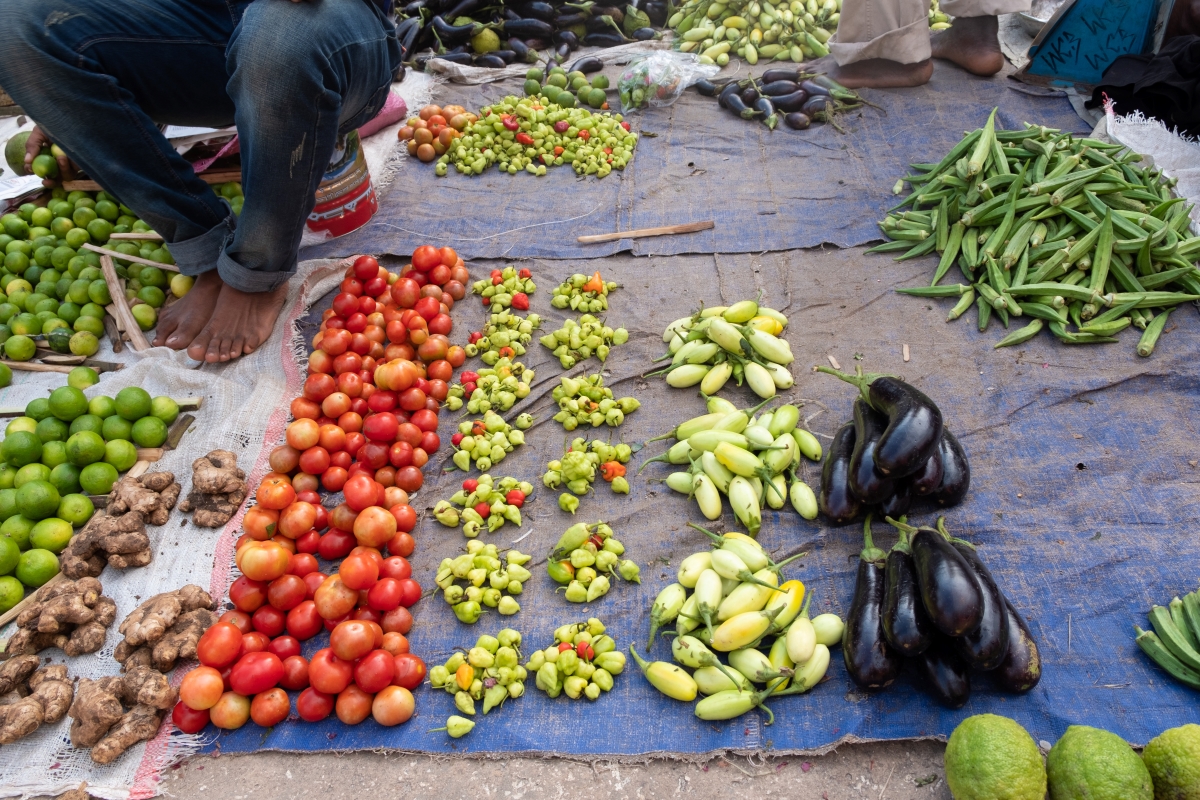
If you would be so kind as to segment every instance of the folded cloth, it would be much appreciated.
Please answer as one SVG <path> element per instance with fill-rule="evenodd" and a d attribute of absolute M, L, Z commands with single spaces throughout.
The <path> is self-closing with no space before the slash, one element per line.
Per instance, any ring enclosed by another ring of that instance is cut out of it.
<path fill-rule="evenodd" d="M 392 124 L 396 123 L 405 117 L 409 111 L 403 98 L 393 92 L 390 92 L 384 105 L 377 115 L 357 130 L 360 137 L 365 138 Z"/>
<path fill-rule="evenodd" d="M 1164 44 L 1157 54 L 1123 56 L 1116 59 L 1104 72 L 1101 84 L 1095 88 L 1091 100 L 1084 105 L 1089 108 L 1100 107 L 1105 94 L 1114 101 L 1117 112 L 1125 116 L 1136 109 L 1148 117 L 1152 117 L 1188 136 L 1200 136 L 1200 36 L 1177 36 Z"/>

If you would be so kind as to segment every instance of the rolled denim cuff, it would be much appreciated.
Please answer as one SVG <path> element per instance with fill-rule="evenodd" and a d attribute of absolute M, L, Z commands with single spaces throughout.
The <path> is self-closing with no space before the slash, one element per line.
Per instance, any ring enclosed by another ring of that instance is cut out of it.
<path fill-rule="evenodd" d="M 285 271 L 267 272 L 249 269 L 238 263 L 224 251 L 217 260 L 217 268 L 222 281 L 233 288 L 246 293 L 260 293 L 273 291 L 285 283 L 290 278 L 294 271 Z"/>
<path fill-rule="evenodd" d="M 171 254 L 180 270 L 185 275 L 196 276 L 216 268 L 227 246 L 232 242 L 236 225 L 236 217 L 231 211 L 226 219 L 203 234 L 182 241 L 170 243 L 169 247 Z"/>

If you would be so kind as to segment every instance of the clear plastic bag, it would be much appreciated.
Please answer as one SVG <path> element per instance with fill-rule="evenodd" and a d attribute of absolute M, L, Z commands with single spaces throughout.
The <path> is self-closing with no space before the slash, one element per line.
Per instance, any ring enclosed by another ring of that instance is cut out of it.
<path fill-rule="evenodd" d="M 700 64 L 696 54 L 664 50 L 636 57 L 623 70 L 618 80 L 618 89 L 623 112 L 628 113 L 647 106 L 664 107 L 673 104 L 687 87 L 699 80 L 714 76 L 721 69 L 717 66 Z"/>

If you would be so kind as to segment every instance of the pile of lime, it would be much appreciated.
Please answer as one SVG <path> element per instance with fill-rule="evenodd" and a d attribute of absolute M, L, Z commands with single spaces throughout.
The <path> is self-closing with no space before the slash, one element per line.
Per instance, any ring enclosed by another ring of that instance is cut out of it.
<path fill-rule="evenodd" d="M 12 577 L 24 587 L 36 588 L 58 572 L 57 554 L 67 546 L 75 529 L 84 526 L 95 510 L 89 495 L 106 495 L 120 476 L 137 462 L 137 448 L 161 447 L 168 437 L 168 427 L 179 415 L 178 403 L 167 397 L 152 397 L 138 386 L 121 389 L 115 397 L 99 396 L 88 399 L 81 390 L 96 382 L 97 376 L 88 367 L 74 369 L 68 384 L 26 405 L 25 414 L 8 423 L 0 450 L 0 576 Z M 0 583 L 0 614 L 13 594 L 10 581 L 8 591 Z"/>

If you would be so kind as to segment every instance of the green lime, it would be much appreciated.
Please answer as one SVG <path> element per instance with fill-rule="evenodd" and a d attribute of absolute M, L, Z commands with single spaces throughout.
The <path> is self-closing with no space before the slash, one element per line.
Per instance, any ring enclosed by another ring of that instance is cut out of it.
<path fill-rule="evenodd" d="M 601 108 L 606 102 L 606 95 L 603 89 L 593 88 L 587 93 L 587 104 L 593 108 Z"/>
<path fill-rule="evenodd" d="M 49 202 L 48 206 L 55 218 L 62 217 L 68 217 L 73 212 L 74 208 L 73 203 L 69 202 L 64 199 L 60 199 L 50 203 Z"/>
<path fill-rule="evenodd" d="M 118 206 L 108 198 L 102 199 L 98 197 L 95 207 L 95 211 L 100 218 L 110 222 L 114 222 L 118 219 L 120 212 Z"/>
<path fill-rule="evenodd" d="M 18 513 L 16 501 L 16 489 L 11 486 L 0 490 L 0 523 Z"/>
<path fill-rule="evenodd" d="M 37 588 L 45 584 L 59 572 L 59 562 L 57 557 L 54 553 L 44 549 L 31 549 L 22 553 L 15 574 L 18 580 L 27 586 Z"/>
<path fill-rule="evenodd" d="M 38 207 L 32 213 L 30 219 L 30 224 L 35 227 L 48 227 L 51 223 L 53 219 L 53 212 L 47 207 Z"/>
<path fill-rule="evenodd" d="M 559 96 L 557 104 L 563 108 L 574 108 L 577 104 L 576 97 L 568 93 L 563 93 Z"/>
<path fill-rule="evenodd" d="M 63 331 L 60 337 L 64 335 L 67 337 L 65 341 L 69 344 L 69 337 L 72 331 L 64 320 L 54 317 L 43 322 L 42 330 L 43 334 L 47 335 L 47 343 L 52 342 L 48 335 L 57 330 Z M 56 349 L 52 343 L 51 349 Z M 59 336 L 54 341 L 59 341 Z M 69 350 L 69 347 L 62 349 Z M 61 350 L 56 350 L 56 352 L 61 352 Z"/>
<path fill-rule="evenodd" d="M 110 396 L 99 395 L 89 400 L 89 406 L 88 413 L 103 418 L 116 414 L 115 401 Z"/>
<path fill-rule="evenodd" d="M 80 307 L 72 302 L 68 301 L 60 304 L 56 315 L 61 319 L 69 326 L 73 325 L 80 315 Z M 81 386 L 77 388 L 88 388 L 85 386 Z"/>
<path fill-rule="evenodd" d="M 85 229 L 91 239 L 103 245 L 108 242 L 113 231 L 113 224 L 109 221 L 102 219 L 94 219 L 87 224 Z M 77 215 L 81 211 L 76 211 Z"/>
<path fill-rule="evenodd" d="M 102 428 L 100 432 L 105 441 L 109 442 L 122 439 L 127 440 L 131 438 L 134 424 L 114 414 L 105 418 Z"/>
<path fill-rule="evenodd" d="M 99 348 L 99 341 L 96 334 L 89 331 L 79 331 L 72 336 L 69 344 L 71 353 L 75 355 L 90 356 L 94 355 Z"/>
<path fill-rule="evenodd" d="M 541 85 L 539 81 L 534 79 L 526 79 L 524 83 L 524 91 L 527 96 L 535 96 L 541 92 Z"/>
<path fill-rule="evenodd" d="M 98 337 L 104 333 L 103 319 L 92 316 L 81 314 L 72 325 L 72 329 L 77 333 L 87 333 L 93 336 Z"/>
<path fill-rule="evenodd" d="M 36 429 L 37 420 L 27 416 L 15 417 L 11 422 L 9 422 L 5 429 L 6 436 L 18 431 L 24 431 L 34 433 Z"/>
<path fill-rule="evenodd" d="M 17 431 L 8 435 L 0 446 L 0 454 L 8 464 L 18 468 L 40 460 L 42 452 L 42 443 L 35 433 L 24 431 Z"/>
<path fill-rule="evenodd" d="M 104 462 L 97 462 L 84 467 L 79 476 L 80 485 L 85 492 L 92 495 L 104 495 L 109 493 L 119 477 L 116 468 L 111 464 Z"/>
<path fill-rule="evenodd" d="M 103 307 L 111 303 L 112 301 L 110 292 L 106 282 L 102 279 L 97 279 L 90 284 L 88 294 L 91 301 Z"/>
<path fill-rule="evenodd" d="M 67 294 L 67 298 L 70 302 L 81 305 L 90 302 L 89 293 L 90 282 L 82 279 L 76 279 L 70 284 Z"/>
<path fill-rule="evenodd" d="M 79 481 L 80 468 L 68 462 L 54 467 L 51 472 L 50 481 L 58 490 L 61 496 L 66 497 L 81 491 Z M 1 495 L 4 490 L 0 490 Z"/>
<path fill-rule="evenodd" d="M 172 424 L 178 418 L 180 411 L 178 403 L 170 397 L 164 396 L 153 397 L 151 409 L 151 415 L 161 420 L 168 425 Z"/>
<path fill-rule="evenodd" d="M 20 549 L 15 542 L 8 538 L 4 537 L 0 537 L 0 575 L 9 575 L 15 570 L 20 556 Z"/>
<path fill-rule="evenodd" d="M 106 455 L 104 461 L 112 465 L 119 473 L 127 471 L 137 462 L 137 448 L 130 441 L 123 439 L 117 439 L 106 442 Z"/>
<path fill-rule="evenodd" d="M 193 286 L 195 281 L 194 277 L 181 274 L 177 274 L 171 278 L 169 284 L 171 293 L 177 298 L 181 298 L 187 294 Z"/>
<path fill-rule="evenodd" d="M 102 460 L 105 455 L 105 443 L 99 434 L 89 431 L 82 431 L 72 435 L 67 441 L 67 452 L 70 463 L 83 467 Z"/>
<path fill-rule="evenodd" d="M 18 470 L 6 464 L 0 465 L 0 491 L 8 489 L 14 488 L 15 484 L 15 477 Z"/>
<path fill-rule="evenodd" d="M 91 237 L 85 228 L 77 227 L 67 231 L 64 237 L 65 244 L 69 247 L 79 249 L 82 245 L 91 241 Z"/>
<path fill-rule="evenodd" d="M 27 237 L 29 228 L 28 223 L 17 215 L 13 214 L 5 214 L 0 220 L 5 234 L 16 239 L 24 239 Z"/>
<path fill-rule="evenodd" d="M 526 71 L 526 79 L 534 80 L 540 83 L 544 76 L 544 73 L 542 69 L 536 67 L 532 67 Z"/>
<path fill-rule="evenodd" d="M 964 719 L 951 734 L 945 751 L 944 762 L 947 783 L 953 796 L 958 800 L 1043 800 L 1047 789 L 1047 778 L 1041 755 L 1035 742 L 1019 724 L 1010 719 L 990 714 L 981 714 Z"/>
<path fill-rule="evenodd" d="M 27 361 L 33 358 L 36 352 L 36 344 L 28 335 L 14 335 L 4 342 L 4 350 L 6 355 L 11 359 L 15 361 Z"/>
<path fill-rule="evenodd" d="M 51 472 L 50 467 L 42 463 L 32 463 L 24 466 L 17 470 L 14 480 L 14 487 L 18 489 L 31 482 L 48 480 Z"/>
<path fill-rule="evenodd" d="M 552 85 L 560 89 L 566 88 L 568 85 L 568 80 L 566 74 L 556 73 L 547 77 L 546 82 L 547 85 Z"/>
<path fill-rule="evenodd" d="M 78 228 L 86 228 L 88 224 L 94 221 L 98 218 L 93 208 L 77 205 L 72 215 L 72 220 Z"/>
<path fill-rule="evenodd" d="M 90 413 L 82 416 L 73 421 L 70 426 L 69 433 L 72 436 L 83 431 L 89 431 L 100 434 L 103 426 L 103 419 L 96 415 Z"/>
<path fill-rule="evenodd" d="M 55 517 L 51 517 L 42 520 L 35 525 L 30 535 L 30 543 L 32 547 L 47 550 L 56 554 L 66 548 L 74 532 L 72 525 L 67 521 Z"/>
<path fill-rule="evenodd" d="M 160 447 L 166 440 L 168 433 L 167 425 L 159 418 L 152 416 L 146 416 L 134 423 L 132 430 L 132 441 L 140 447 L 151 448 Z"/>
<path fill-rule="evenodd" d="M 4 364 L 0 364 L 0 388 L 6 387 L 12 384 L 12 372 L 10 367 Z"/>
<path fill-rule="evenodd" d="M 7 325 L 10 320 L 20 313 L 20 310 L 17 306 L 10 302 L 0 303 L 0 324 Z"/>
<path fill-rule="evenodd" d="M 31 165 L 32 172 L 39 177 L 52 180 L 57 179 L 59 175 L 59 170 L 58 163 L 52 155 L 43 153 L 33 158 Z"/>
<path fill-rule="evenodd" d="M 69 263 L 77 254 L 75 249 L 62 245 L 55 247 L 51 257 L 51 263 L 54 268 L 61 270 L 67 269 Z"/>
<path fill-rule="evenodd" d="M 162 289 L 152 286 L 143 286 L 137 293 L 137 297 L 146 304 L 156 309 L 161 307 L 165 301 L 165 294 Z"/>
<path fill-rule="evenodd" d="M 24 586 L 14 577 L 10 576 L 0 577 L 0 613 L 4 613 L 16 606 L 24 597 Z"/>
<path fill-rule="evenodd" d="M 1200 724 L 1188 724 L 1162 732 L 1147 744 L 1143 751 L 1142 757 L 1153 781 L 1156 800 L 1200 800 Z"/>
<path fill-rule="evenodd" d="M 85 389 L 99 382 L 100 379 L 97 371 L 90 367 L 84 366 L 77 366 L 70 371 L 67 380 L 69 386 L 81 390 Z M 87 410 L 90 412 L 90 403 Z"/>
<path fill-rule="evenodd" d="M 34 248 L 31 240 L 21 239 L 17 239 L 9 242 L 4 246 L 4 254 L 21 253 L 28 257 L 32 257 Z"/>
<path fill-rule="evenodd" d="M 167 246 L 163 245 L 151 252 L 149 258 L 154 261 L 163 264 L 174 265 L 175 261 Z M 231 200 L 231 205 L 238 205 L 242 202 L 242 198 L 238 197 Z"/>
<path fill-rule="evenodd" d="M 54 247 L 47 245 L 37 247 L 33 255 L 34 263 L 43 268 L 51 266 L 51 260 Z"/>
<path fill-rule="evenodd" d="M 68 461 L 65 441 L 58 441 L 56 440 L 43 443 L 43 453 L 41 463 L 52 470 L 54 468 Z"/>
<path fill-rule="evenodd" d="M 73 386 L 69 385 L 56 388 L 49 396 L 49 408 L 52 415 L 61 420 L 69 422 L 82 415 L 88 413 L 89 407 L 89 401 L 80 389 Z"/>
<path fill-rule="evenodd" d="M 137 323 L 142 331 L 148 331 L 154 328 L 157 322 L 157 313 L 154 307 L 145 303 L 140 303 L 131 307 L 131 313 Z"/>
<path fill-rule="evenodd" d="M 4 257 L 3 264 L 4 269 L 15 274 L 20 274 L 25 272 L 30 266 L 30 259 L 28 255 L 19 251 L 9 253 Z"/>
<path fill-rule="evenodd" d="M 29 313 L 36 313 L 35 310 L 38 304 L 47 299 L 48 299 L 48 295 L 36 291 L 27 295 L 23 304 L 25 310 Z"/>
<path fill-rule="evenodd" d="M 25 409 L 25 416 L 40 421 L 51 416 L 50 406 L 48 398 L 36 398 L 28 403 Z"/>
<path fill-rule="evenodd" d="M 151 414 L 152 400 L 148 392 L 139 387 L 126 387 L 118 392 L 115 398 L 115 405 L 116 413 L 126 420 L 136 421 Z"/>
<path fill-rule="evenodd" d="M 56 488 L 48 480 L 33 480 L 17 487 L 17 503 L 22 515 L 33 520 L 41 520 L 54 515 L 57 510 L 61 498 Z"/>
<path fill-rule="evenodd" d="M 1110 732 L 1085 726 L 1071 725 L 1049 752 L 1046 764 L 1051 800 L 1154 800 L 1154 790 L 1149 772 L 1142 760 L 1123 739 Z"/>
<path fill-rule="evenodd" d="M 57 516 L 77 528 L 85 524 L 94 513 L 95 509 L 91 499 L 86 495 L 78 493 L 71 493 L 63 496 L 57 511 Z"/>
<path fill-rule="evenodd" d="M 19 206 L 18 212 L 19 216 L 28 222 L 31 219 L 33 211 L 39 207 L 32 203 L 24 203 Z"/>
<path fill-rule="evenodd" d="M 95 205 L 95 200 L 86 193 L 81 191 L 81 196 L 78 197 L 73 201 L 75 209 L 86 208 L 93 209 Z"/>
<path fill-rule="evenodd" d="M 144 266 L 140 271 L 136 277 L 143 286 L 151 286 L 161 288 L 165 288 L 168 283 L 167 275 L 161 268 L 149 266 Z"/>
<path fill-rule="evenodd" d="M 61 420 L 54 417 L 48 417 L 38 422 L 36 434 L 43 443 L 54 441 L 65 441 L 69 435 L 69 425 Z"/>
<path fill-rule="evenodd" d="M 602 89 L 607 89 L 609 86 L 609 79 L 605 76 L 601 74 L 594 77 L 591 82 L 591 87 Z"/>
<path fill-rule="evenodd" d="M 29 535 L 36 522 L 19 514 L 7 518 L 0 525 L 0 536 L 6 536 L 12 539 L 22 551 L 27 550 L 29 546 Z"/>
<path fill-rule="evenodd" d="M 52 234 L 60 238 L 64 238 L 69 231 L 75 229 L 73 221 L 69 217 L 63 216 L 55 218 L 50 226 Z M 64 246 L 68 246 L 64 242 Z"/>

